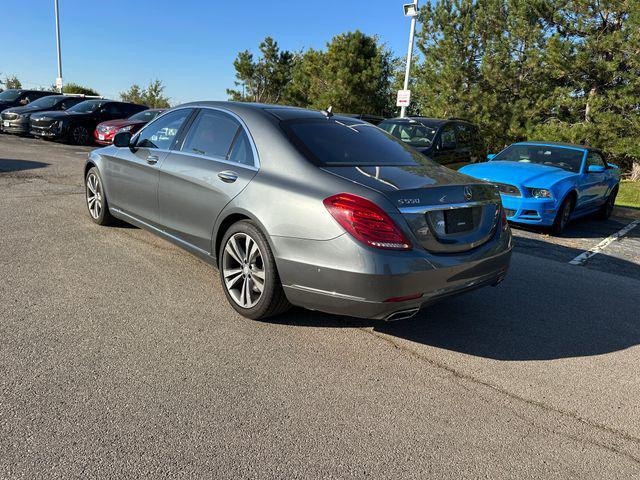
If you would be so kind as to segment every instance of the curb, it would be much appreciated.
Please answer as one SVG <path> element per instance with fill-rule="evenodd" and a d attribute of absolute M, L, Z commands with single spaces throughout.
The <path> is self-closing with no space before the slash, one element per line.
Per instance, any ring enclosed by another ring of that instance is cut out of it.
<path fill-rule="evenodd" d="M 640 219 L 640 209 L 628 207 L 619 206 L 615 206 L 613 211 L 612 216 L 620 218 L 633 219 Z"/>

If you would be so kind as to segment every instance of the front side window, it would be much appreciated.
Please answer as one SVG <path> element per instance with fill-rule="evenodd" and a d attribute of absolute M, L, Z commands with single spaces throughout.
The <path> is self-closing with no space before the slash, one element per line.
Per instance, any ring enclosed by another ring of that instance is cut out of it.
<path fill-rule="evenodd" d="M 353 165 L 357 166 L 372 165 L 380 166 L 393 165 L 413 166 L 432 162 L 424 156 L 396 137 L 389 134 L 385 131 L 370 124 L 357 121 L 326 119 L 299 119 L 285 122 L 282 125 L 288 136 L 309 160 L 318 165 Z"/>
<path fill-rule="evenodd" d="M 227 114 L 213 110 L 206 109 L 201 111 L 198 117 L 194 122 L 189 131 L 182 146 L 181 150 L 186 153 L 194 154 L 213 157 L 220 157 L 227 158 L 232 143 L 241 127 L 237 121 Z"/>
<path fill-rule="evenodd" d="M 561 168 L 568 171 L 579 173 L 581 168 L 584 151 L 578 149 L 539 145 L 512 145 L 494 157 L 491 161 L 506 161 L 524 163 L 534 163 L 554 167 Z"/>
<path fill-rule="evenodd" d="M 103 106 L 107 102 L 98 100 L 86 100 L 79 103 L 68 109 L 69 112 L 86 113 L 91 113 L 97 110 Z"/>
<path fill-rule="evenodd" d="M 139 134 L 136 142 L 136 146 L 144 148 L 152 148 L 168 150 L 171 146 L 182 125 L 190 114 L 192 110 L 186 108 L 167 113 L 147 125 Z"/>
<path fill-rule="evenodd" d="M 432 143 L 437 130 L 417 122 L 404 122 L 400 123 L 390 122 L 382 122 L 378 126 L 390 134 L 408 144 L 415 147 L 429 147 Z"/>

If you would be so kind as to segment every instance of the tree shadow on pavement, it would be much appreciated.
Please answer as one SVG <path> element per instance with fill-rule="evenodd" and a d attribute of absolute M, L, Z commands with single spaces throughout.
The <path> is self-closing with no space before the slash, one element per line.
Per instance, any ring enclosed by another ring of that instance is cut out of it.
<path fill-rule="evenodd" d="M 525 255 L 515 255 L 507 279 L 497 287 L 489 287 L 448 299 L 423 309 L 417 316 L 405 321 L 388 323 L 328 315 L 296 309 L 272 321 L 294 325 L 331 328 L 348 327 L 368 327 L 382 333 L 422 344 L 476 356 L 508 361 L 543 360 L 598 355 L 621 350 L 640 344 L 640 317 L 637 304 L 637 293 L 640 286 L 640 266 L 627 261 L 627 271 L 634 269 L 634 280 L 623 277 L 609 277 L 587 268 Z M 568 257 L 577 256 L 581 251 L 569 249 Z M 636 297 L 631 296 L 635 288 Z"/>
<path fill-rule="evenodd" d="M 0 158 L 0 174 L 4 173 L 27 170 L 43 168 L 50 164 L 42 162 L 35 161 L 23 160 Z"/>

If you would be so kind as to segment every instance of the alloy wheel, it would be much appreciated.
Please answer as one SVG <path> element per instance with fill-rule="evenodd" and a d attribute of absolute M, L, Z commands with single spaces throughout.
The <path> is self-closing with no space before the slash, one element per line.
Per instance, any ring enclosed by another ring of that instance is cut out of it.
<path fill-rule="evenodd" d="M 265 272 L 262 254 L 256 241 L 245 233 L 240 232 L 230 236 L 223 250 L 222 267 L 223 279 L 227 290 L 236 304 L 243 308 L 251 308 L 257 304 L 263 293 L 265 285 Z"/>
<path fill-rule="evenodd" d="M 94 173 L 90 173 L 87 177 L 87 186 L 86 195 L 88 208 L 91 215 L 94 219 L 98 219 L 102 211 L 103 205 L 103 197 L 101 185 L 99 177 Z"/>
<path fill-rule="evenodd" d="M 88 140 L 88 131 L 83 127 L 75 127 L 72 134 L 73 135 L 74 143 L 78 145 L 86 145 Z"/>

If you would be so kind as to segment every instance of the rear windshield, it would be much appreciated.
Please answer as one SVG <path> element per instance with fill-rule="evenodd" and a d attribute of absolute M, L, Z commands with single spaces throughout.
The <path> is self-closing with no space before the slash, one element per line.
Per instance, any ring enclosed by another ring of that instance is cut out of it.
<path fill-rule="evenodd" d="M 415 147 L 429 147 L 432 143 L 437 131 L 435 128 L 429 127 L 417 122 L 398 122 L 384 121 L 378 126 L 395 137 Z"/>
<path fill-rule="evenodd" d="M 283 122 L 283 127 L 291 140 L 310 160 L 319 165 L 407 165 L 412 166 L 428 163 L 428 159 L 404 143 L 371 124 L 351 119 L 307 119 Z"/>
<path fill-rule="evenodd" d="M 579 174 L 584 156 L 584 151 L 574 149 L 550 146 L 532 145 L 512 145 L 494 157 L 491 161 L 510 161 L 522 163 L 535 163 L 559 168 Z"/>

